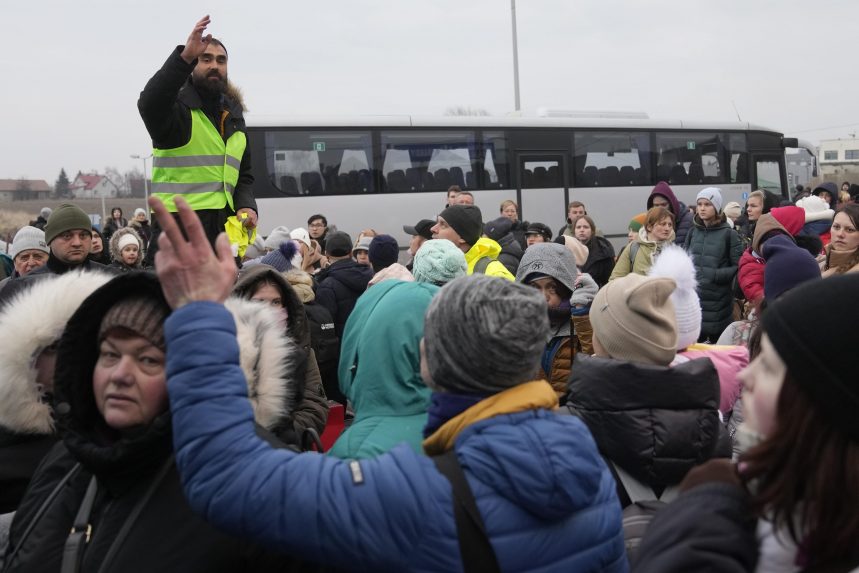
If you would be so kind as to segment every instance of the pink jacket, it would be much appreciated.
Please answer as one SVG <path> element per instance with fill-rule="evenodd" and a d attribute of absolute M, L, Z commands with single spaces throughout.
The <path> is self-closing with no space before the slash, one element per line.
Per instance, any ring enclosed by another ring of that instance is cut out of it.
<path fill-rule="evenodd" d="M 734 404 L 741 394 L 742 384 L 737 375 L 749 364 L 748 350 L 741 346 L 727 346 L 700 344 L 693 344 L 685 350 L 679 352 L 672 363 L 672 366 L 695 359 L 705 357 L 710 359 L 713 363 L 719 376 L 721 393 L 719 410 L 724 416 L 731 412 Z"/>

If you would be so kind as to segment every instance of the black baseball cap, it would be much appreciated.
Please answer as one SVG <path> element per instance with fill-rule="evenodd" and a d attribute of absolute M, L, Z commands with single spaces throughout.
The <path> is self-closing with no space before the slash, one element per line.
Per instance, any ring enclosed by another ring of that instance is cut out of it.
<path fill-rule="evenodd" d="M 435 224 L 434 220 L 422 219 L 413 226 L 405 225 L 404 224 L 403 229 L 407 234 L 414 236 L 420 236 L 426 239 L 432 239 L 432 234 L 431 229 Z"/>

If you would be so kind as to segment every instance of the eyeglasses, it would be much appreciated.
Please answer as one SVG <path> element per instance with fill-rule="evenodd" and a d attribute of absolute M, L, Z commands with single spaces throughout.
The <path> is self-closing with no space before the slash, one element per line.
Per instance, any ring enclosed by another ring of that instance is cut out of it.
<path fill-rule="evenodd" d="M 322 223 L 311 223 L 309 226 L 309 227 L 314 228 L 322 228 L 326 226 Z"/>

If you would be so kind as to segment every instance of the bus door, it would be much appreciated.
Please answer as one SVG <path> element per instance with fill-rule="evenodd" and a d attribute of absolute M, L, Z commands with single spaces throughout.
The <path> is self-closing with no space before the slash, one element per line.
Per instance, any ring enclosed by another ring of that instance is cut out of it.
<path fill-rule="evenodd" d="M 787 189 L 787 184 L 784 166 L 784 157 L 777 154 L 761 153 L 753 153 L 751 155 L 751 163 L 752 169 L 750 181 L 751 181 L 753 190 L 762 189 L 773 193 L 781 197 L 783 196 L 783 189 Z"/>
<path fill-rule="evenodd" d="M 568 171 L 565 154 L 558 152 L 522 152 L 517 154 L 517 201 L 520 207 L 522 220 L 533 222 L 543 222 L 551 227 L 565 218 L 568 193 Z"/>

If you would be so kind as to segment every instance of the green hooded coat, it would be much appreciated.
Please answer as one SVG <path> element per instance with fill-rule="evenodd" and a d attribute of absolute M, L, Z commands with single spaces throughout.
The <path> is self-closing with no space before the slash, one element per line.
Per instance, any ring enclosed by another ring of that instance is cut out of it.
<path fill-rule="evenodd" d="M 431 392 L 421 379 L 419 346 L 424 330 L 424 316 L 432 298 L 440 288 L 430 284 L 386 280 L 370 288 L 359 299 L 345 326 L 339 365 L 340 389 L 353 405 L 355 416 L 353 423 L 339 438 L 328 453 L 336 457 L 357 459 L 373 457 L 388 451 L 399 443 L 406 442 L 418 453 L 422 453 L 423 428 L 426 424 Z"/>

